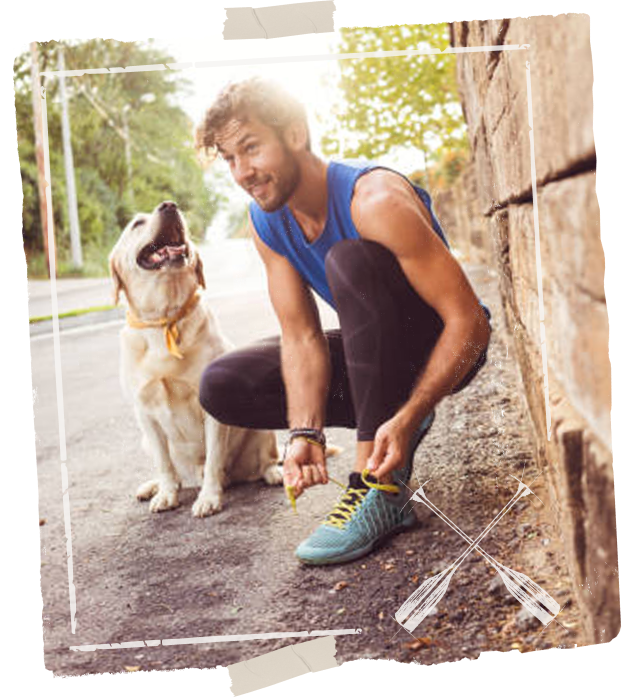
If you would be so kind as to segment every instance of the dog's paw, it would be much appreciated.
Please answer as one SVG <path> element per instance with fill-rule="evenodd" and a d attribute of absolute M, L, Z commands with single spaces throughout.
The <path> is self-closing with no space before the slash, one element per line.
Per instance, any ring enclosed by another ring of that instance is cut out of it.
<path fill-rule="evenodd" d="M 136 493 L 136 497 L 141 501 L 150 500 L 159 490 L 159 482 L 156 480 L 151 480 L 142 484 L 138 489 Z"/>
<path fill-rule="evenodd" d="M 150 512 L 155 513 L 173 509 L 179 506 L 178 495 L 178 491 L 175 489 L 167 489 L 160 486 L 158 490 L 151 499 L 149 507 Z"/>
<path fill-rule="evenodd" d="M 326 457 L 332 457 L 340 454 L 345 450 L 340 446 L 332 444 L 327 444 L 325 451 Z"/>
<path fill-rule="evenodd" d="M 192 515 L 195 517 L 202 518 L 219 512 L 222 508 L 222 494 L 219 492 L 214 491 L 206 493 L 201 492 L 198 496 L 192 507 Z"/>
<path fill-rule="evenodd" d="M 278 485 L 282 484 L 283 480 L 283 476 L 282 469 L 277 465 L 271 465 L 264 471 L 263 478 L 265 482 L 269 485 Z"/>

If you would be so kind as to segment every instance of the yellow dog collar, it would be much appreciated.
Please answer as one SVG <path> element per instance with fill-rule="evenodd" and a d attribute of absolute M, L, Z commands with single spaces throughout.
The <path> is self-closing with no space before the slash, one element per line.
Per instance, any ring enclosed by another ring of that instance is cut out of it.
<path fill-rule="evenodd" d="M 134 315 L 129 308 L 127 312 L 127 322 L 130 327 L 138 329 L 154 328 L 163 327 L 166 345 L 169 353 L 179 359 L 184 358 L 178 346 L 179 334 L 177 323 L 187 315 L 197 304 L 201 297 L 199 292 L 195 291 L 188 299 L 177 314 L 171 318 L 161 318 L 157 320 L 141 320 Z"/>

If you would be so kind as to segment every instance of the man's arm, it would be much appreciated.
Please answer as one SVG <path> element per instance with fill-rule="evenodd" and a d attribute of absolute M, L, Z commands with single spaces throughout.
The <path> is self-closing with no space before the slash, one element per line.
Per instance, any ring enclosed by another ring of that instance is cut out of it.
<path fill-rule="evenodd" d="M 376 170 L 358 179 L 352 206 L 353 220 L 361 237 L 382 243 L 395 254 L 407 278 L 420 297 L 438 313 L 444 323 L 444 327 L 428 362 L 409 399 L 397 414 L 399 420 L 411 429 L 417 427 L 439 400 L 451 392 L 474 365 L 488 344 L 490 335 L 489 323 L 467 278 L 459 264 L 432 228 L 429 212 L 407 181 L 390 171 Z"/>
<path fill-rule="evenodd" d="M 325 422 L 325 413 L 331 374 L 331 366 L 328 344 L 322 328 L 318 311 L 313 295 L 289 261 L 269 248 L 259 237 L 249 217 L 249 224 L 253 239 L 266 268 L 270 298 L 281 327 L 281 369 L 286 388 L 289 428 L 323 428 Z M 323 448 L 303 442 L 297 442 L 290 452 L 297 467 L 302 469 L 301 479 L 297 482 L 296 473 L 292 471 L 297 497 L 304 487 L 327 481 L 326 469 Z M 316 463 L 315 470 L 306 466 Z M 287 460 L 285 474 L 289 475 Z"/>

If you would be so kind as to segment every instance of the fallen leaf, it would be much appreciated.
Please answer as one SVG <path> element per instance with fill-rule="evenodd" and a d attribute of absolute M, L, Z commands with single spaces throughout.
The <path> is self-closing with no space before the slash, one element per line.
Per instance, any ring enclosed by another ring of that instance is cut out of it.
<path fill-rule="evenodd" d="M 345 608 L 339 608 L 336 613 L 339 615 L 341 615 L 345 613 Z"/>
<path fill-rule="evenodd" d="M 393 563 L 387 563 L 383 565 L 383 569 L 386 571 L 390 571 L 395 569 L 395 564 Z"/>
<path fill-rule="evenodd" d="M 39 526 L 42 526 L 46 524 L 47 522 L 48 521 L 44 518 L 40 518 L 39 521 Z"/>
<path fill-rule="evenodd" d="M 406 550 L 405 553 L 407 556 L 411 556 L 415 554 L 415 550 Z"/>
<path fill-rule="evenodd" d="M 334 589 L 335 591 L 339 591 L 349 586 L 349 583 L 345 581 L 339 581 L 339 582 L 335 584 Z"/>
<path fill-rule="evenodd" d="M 411 578 L 412 583 L 417 584 L 419 580 L 419 575 L 415 574 L 417 575 L 413 575 Z"/>
<path fill-rule="evenodd" d="M 140 670 L 140 666 L 124 666 L 124 669 L 128 672 L 134 672 Z"/>
<path fill-rule="evenodd" d="M 411 651 L 416 651 L 425 647 L 429 647 L 434 643 L 431 639 L 427 637 L 418 638 L 413 642 L 403 644 L 403 648 L 413 650 Z"/>
<path fill-rule="evenodd" d="M 381 620 L 385 619 L 383 618 L 385 617 L 383 612 L 381 611 L 380 613 L 379 611 L 378 618 Z"/>

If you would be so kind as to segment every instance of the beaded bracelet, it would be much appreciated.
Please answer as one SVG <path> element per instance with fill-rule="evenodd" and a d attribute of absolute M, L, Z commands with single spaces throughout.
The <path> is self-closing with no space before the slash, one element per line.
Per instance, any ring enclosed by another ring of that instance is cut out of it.
<path fill-rule="evenodd" d="M 304 438 L 309 443 L 321 446 L 325 452 L 326 450 L 326 439 L 322 431 L 311 428 L 304 428 L 300 429 L 294 429 L 290 430 L 288 438 L 284 445 L 283 457 L 279 464 L 283 464 L 285 462 L 287 454 L 287 449 L 294 439 L 299 438 Z"/>
<path fill-rule="evenodd" d="M 311 428 L 297 428 L 289 430 L 288 443 L 290 443 L 296 438 L 304 437 L 306 439 L 311 443 L 312 442 L 318 444 L 324 448 L 326 447 L 326 439 L 322 430 Z"/>

